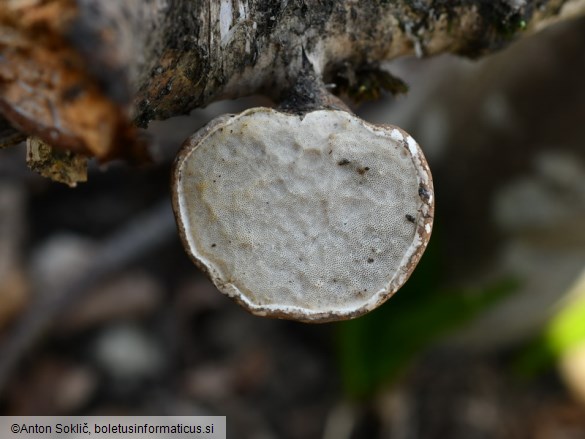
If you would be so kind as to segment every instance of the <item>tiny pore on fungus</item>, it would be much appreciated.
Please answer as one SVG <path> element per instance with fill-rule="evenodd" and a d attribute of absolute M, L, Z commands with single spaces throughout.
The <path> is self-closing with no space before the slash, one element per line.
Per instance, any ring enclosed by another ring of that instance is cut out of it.
<path fill-rule="evenodd" d="M 299 114 L 286 113 L 267 108 L 255 108 L 236 115 L 221 116 L 187 140 L 177 159 L 174 172 L 173 204 L 182 240 L 193 261 L 205 271 L 220 291 L 234 299 L 253 314 L 314 322 L 320 322 L 353 318 L 374 309 L 395 293 L 410 276 L 429 240 L 432 226 L 434 200 L 431 175 L 421 150 L 412 137 L 398 127 L 372 125 L 345 111 L 322 109 Z"/>

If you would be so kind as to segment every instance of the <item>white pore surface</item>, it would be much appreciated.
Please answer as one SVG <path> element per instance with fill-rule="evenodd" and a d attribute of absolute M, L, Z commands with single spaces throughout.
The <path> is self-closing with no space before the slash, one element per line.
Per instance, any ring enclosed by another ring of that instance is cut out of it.
<path fill-rule="evenodd" d="M 405 260 L 420 243 L 416 230 L 422 204 L 418 191 L 419 184 L 407 135 L 396 129 L 377 129 L 343 111 L 315 111 L 304 116 L 290 115 L 267 109 L 248 111 L 216 127 L 187 154 L 178 165 L 178 204 L 188 244 L 193 255 L 206 266 L 215 282 L 224 293 L 237 296 L 251 308 L 300 312 L 310 315 L 320 313 L 349 313 L 377 300 L 376 296 L 386 294 Z"/>

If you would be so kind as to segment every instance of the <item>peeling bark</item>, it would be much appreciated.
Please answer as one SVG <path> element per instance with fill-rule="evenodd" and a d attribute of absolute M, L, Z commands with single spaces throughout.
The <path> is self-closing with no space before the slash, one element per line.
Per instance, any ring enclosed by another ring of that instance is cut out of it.
<path fill-rule="evenodd" d="M 145 127 L 152 119 L 164 119 L 209 104 L 215 100 L 262 93 L 279 102 L 295 82 L 302 65 L 303 50 L 324 82 L 334 82 L 341 72 L 377 67 L 379 62 L 406 55 L 428 56 L 444 52 L 478 57 L 503 47 L 519 34 L 532 31 L 549 22 L 585 12 L 585 0 L 425 0 L 365 1 L 239 0 L 197 1 L 175 0 L 129 0 L 122 2 L 95 0 L 0 0 L 0 110 L 13 126 L 28 134 L 34 134 L 55 146 L 106 159 L 114 157 L 140 157 L 141 146 L 135 126 Z"/>

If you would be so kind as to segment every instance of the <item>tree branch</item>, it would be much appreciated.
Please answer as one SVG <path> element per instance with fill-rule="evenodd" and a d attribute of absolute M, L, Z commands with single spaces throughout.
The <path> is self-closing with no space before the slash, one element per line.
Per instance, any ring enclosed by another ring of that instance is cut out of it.
<path fill-rule="evenodd" d="M 24 132 L 37 135 L 53 145 L 105 159 L 118 156 L 137 157 L 142 149 L 134 125 L 145 127 L 150 120 L 167 118 L 209 104 L 215 100 L 262 93 L 278 101 L 294 83 L 301 68 L 303 48 L 319 76 L 327 82 L 334 80 L 339 70 L 354 70 L 408 54 L 428 56 L 447 51 L 475 58 L 504 47 L 517 35 L 535 30 L 551 22 L 552 17 L 559 19 L 585 13 L 585 0 L 428 0 L 362 1 L 244 0 L 196 1 L 174 0 L 130 0 L 122 2 L 105 2 L 98 0 L 0 0 L 0 110 L 11 123 Z"/>

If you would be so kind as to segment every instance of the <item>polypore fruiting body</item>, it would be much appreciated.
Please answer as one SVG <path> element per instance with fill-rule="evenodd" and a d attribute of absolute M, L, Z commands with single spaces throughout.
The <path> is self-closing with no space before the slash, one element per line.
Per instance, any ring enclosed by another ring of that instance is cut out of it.
<path fill-rule="evenodd" d="M 218 118 L 187 141 L 177 160 L 174 176 L 174 208 L 184 244 L 194 261 L 207 272 L 219 290 L 236 300 L 254 314 L 308 321 L 328 321 L 355 317 L 373 309 L 385 301 L 406 281 L 426 246 L 432 228 L 433 196 L 431 176 L 422 153 L 414 140 L 400 128 L 373 126 L 344 111 L 319 110 L 300 115 L 283 113 L 272 109 L 256 108 L 237 115 Z"/>

